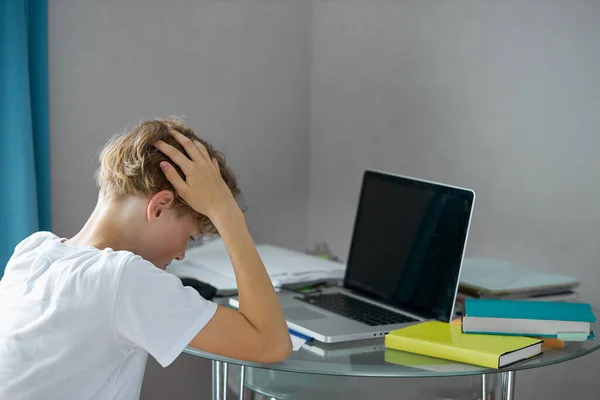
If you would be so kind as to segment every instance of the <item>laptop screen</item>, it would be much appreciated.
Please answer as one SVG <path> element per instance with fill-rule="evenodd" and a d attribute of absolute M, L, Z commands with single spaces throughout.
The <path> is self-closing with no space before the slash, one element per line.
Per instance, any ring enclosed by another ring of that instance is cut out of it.
<path fill-rule="evenodd" d="M 447 321 L 451 320 L 458 282 L 459 274 L 468 232 L 474 196 L 472 191 L 367 170 L 364 176 L 343 286 L 369 297 L 423 317 Z"/>

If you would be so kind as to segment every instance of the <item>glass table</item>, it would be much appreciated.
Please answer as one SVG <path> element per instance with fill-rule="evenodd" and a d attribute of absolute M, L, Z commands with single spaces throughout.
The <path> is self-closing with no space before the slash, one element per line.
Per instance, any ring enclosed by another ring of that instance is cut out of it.
<path fill-rule="evenodd" d="M 279 396 L 267 387 L 278 377 L 289 380 L 291 376 L 296 376 L 294 384 L 303 384 L 309 388 L 312 384 L 311 377 L 320 376 L 370 377 L 375 378 L 430 378 L 468 376 L 480 376 L 482 381 L 481 399 L 491 398 L 488 390 L 490 377 L 500 376 L 502 399 L 513 400 L 515 391 L 515 376 L 517 371 L 543 367 L 572 360 L 591 353 L 600 348 L 600 339 L 581 342 L 567 342 L 564 349 L 543 348 L 543 355 L 499 369 L 490 369 L 383 348 L 383 339 L 375 339 L 342 344 L 330 344 L 308 343 L 280 363 L 263 364 L 228 358 L 205 352 L 189 347 L 184 351 L 188 354 L 212 360 L 212 400 L 225 400 L 227 391 L 228 364 L 239 365 L 239 398 L 244 399 L 244 388 L 248 387 L 252 391 L 274 398 Z M 594 323 L 591 329 L 598 333 L 599 323 Z M 594 309 L 595 315 L 600 315 L 598 310 Z"/>

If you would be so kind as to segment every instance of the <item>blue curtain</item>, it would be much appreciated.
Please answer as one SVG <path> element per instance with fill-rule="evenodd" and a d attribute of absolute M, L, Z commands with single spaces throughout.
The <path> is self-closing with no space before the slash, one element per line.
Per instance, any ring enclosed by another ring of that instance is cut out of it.
<path fill-rule="evenodd" d="M 0 279 L 4 272 L 4 268 L 16 245 L 23 239 L 35 231 L 51 229 L 49 128 L 48 91 L 48 57 L 47 0 L 1 0 L 0 17 Z"/>

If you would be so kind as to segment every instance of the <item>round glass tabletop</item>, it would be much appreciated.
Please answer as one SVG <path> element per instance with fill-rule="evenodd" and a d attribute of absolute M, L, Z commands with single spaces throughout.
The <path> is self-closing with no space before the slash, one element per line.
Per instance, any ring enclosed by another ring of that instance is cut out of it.
<path fill-rule="evenodd" d="M 290 372 L 328 375 L 378 377 L 430 377 L 476 375 L 528 369 L 546 366 L 571 360 L 588 354 L 600 348 L 600 340 L 590 340 L 582 342 L 567 342 L 564 349 L 543 348 L 543 353 L 539 356 L 497 370 L 399 351 L 384 348 L 383 338 L 339 344 L 326 344 L 315 342 L 307 343 L 299 350 L 294 352 L 286 359 L 277 363 L 263 364 L 224 357 L 189 347 L 184 350 L 187 354 L 232 364 L 243 365 L 248 367 Z M 592 331 L 598 332 L 599 323 L 592 324 Z M 599 311 L 594 308 L 594 314 L 599 315 Z"/>

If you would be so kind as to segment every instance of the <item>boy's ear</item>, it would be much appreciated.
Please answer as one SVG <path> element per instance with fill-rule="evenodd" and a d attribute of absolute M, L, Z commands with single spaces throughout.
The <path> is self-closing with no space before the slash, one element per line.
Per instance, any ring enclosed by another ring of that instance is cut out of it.
<path fill-rule="evenodd" d="M 168 190 L 163 190 L 153 195 L 149 202 L 147 206 L 146 211 L 147 220 L 151 222 L 161 217 L 165 211 L 169 209 L 174 205 L 175 199 L 174 193 Z"/>

